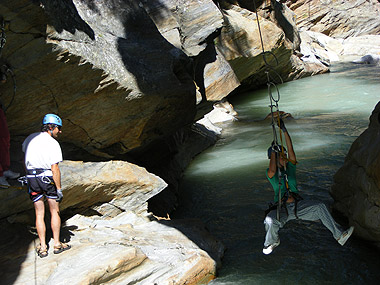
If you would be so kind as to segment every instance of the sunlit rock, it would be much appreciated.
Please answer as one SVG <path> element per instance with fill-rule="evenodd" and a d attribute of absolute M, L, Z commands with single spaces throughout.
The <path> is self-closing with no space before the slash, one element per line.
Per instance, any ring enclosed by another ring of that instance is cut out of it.
<path fill-rule="evenodd" d="M 343 50 L 343 40 L 334 39 L 325 35 L 321 33 L 307 31 L 300 32 L 302 41 L 300 51 L 303 55 L 302 60 L 322 64 L 329 66 L 331 62 L 335 62 L 340 60 L 340 55 Z"/>
<path fill-rule="evenodd" d="M 302 55 L 301 59 L 305 62 L 309 62 L 329 66 L 332 62 L 345 61 L 352 61 L 358 63 L 377 63 L 380 51 L 380 35 L 371 35 L 352 37 L 344 40 L 342 39 L 330 37 L 318 32 L 306 31 L 300 31 L 302 41 L 300 51 Z"/>
<path fill-rule="evenodd" d="M 85 162 L 63 161 L 60 165 L 64 198 L 59 209 L 63 211 L 68 208 L 83 210 L 103 204 L 109 204 L 108 211 L 104 211 L 105 205 L 102 206 L 101 212 L 110 216 L 114 216 L 121 211 L 133 211 L 137 213 L 143 212 L 147 210 L 147 200 L 161 192 L 167 185 L 162 179 L 146 171 L 146 169 L 130 163 L 121 161 L 97 162 Z M 0 204 L 0 217 L 2 218 L 21 213 L 25 211 L 33 209 L 33 205 L 28 196 L 26 189 L 16 189 L 10 188 L 0 192 L 0 198 L 5 202 Z M 15 216 L 10 219 L 15 222 Z M 115 214 L 111 213 L 116 210 Z"/>
<path fill-rule="evenodd" d="M 256 16 L 254 13 L 236 6 L 232 6 L 227 10 L 225 10 L 225 18 L 226 28 L 223 29 L 217 43 L 218 48 L 231 65 L 237 77 L 241 82 L 258 73 L 265 65 L 261 54 L 262 50 Z M 263 18 L 259 17 L 262 30 L 263 41 L 267 47 L 270 47 L 272 52 L 281 60 L 279 52 L 287 53 L 286 57 L 289 58 L 292 50 L 285 47 L 285 35 L 283 31 L 271 22 Z M 268 63 L 275 63 L 273 56 L 268 55 Z"/>
<path fill-rule="evenodd" d="M 100 283 L 105 284 L 163 284 L 193 284 L 209 281 L 215 277 L 217 268 L 224 250 L 222 244 L 211 237 L 201 224 L 194 221 L 159 221 L 140 216 L 128 211 L 122 213 L 111 219 L 106 219 L 98 215 L 77 215 L 66 221 L 62 231 L 63 238 L 70 243 L 72 247 L 69 251 L 56 255 L 52 253 L 53 243 L 51 239 L 50 244 L 49 257 L 42 259 L 36 257 L 34 241 L 18 240 L 18 256 L 24 257 L 22 261 L 15 257 L 15 251 L 3 241 L 1 245 L 2 253 L 0 260 L 2 265 L 8 268 L 1 277 L 4 284 L 29 284 L 31 280 L 38 284 L 90 284 Z M 15 234 L 10 226 L 9 232 Z M 37 275 L 35 270 L 38 266 Z"/>
<path fill-rule="evenodd" d="M 183 50 L 185 54 L 193 58 L 191 67 L 200 97 L 197 102 L 209 100 L 210 101 L 221 100 L 238 86 L 240 85 L 232 69 L 224 58 L 215 48 L 213 40 L 223 27 L 223 15 L 213 0 L 202 0 L 182 1 L 166 0 L 161 2 L 149 1 L 141 1 L 153 20 L 161 34 L 172 44 L 179 49 Z"/>
<path fill-rule="evenodd" d="M 380 35 L 364 35 L 366 36 L 351 37 L 345 40 L 343 44 L 344 49 L 342 53 L 346 58 L 355 60 L 359 57 L 364 56 L 369 54 L 378 56 L 380 53 Z"/>
<path fill-rule="evenodd" d="M 81 162 L 65 161 L 60 164 L 64 197 L 60 207 L 64 217 L 71 217 L 63 221 L 61 236 L 62 240 L 71 244 L 70 250 L 58 255 L 53 254 L 53 240 L 48 238 L 50 248 L 48 258 L 42 259 L 36 256 L 35 248 L 38 243 L 37 236 L 32 237 L 26 230 L 25 225 L 21 228 L 16 222 L 22 221 L 29 225 L 29 232 L 36 234 L 33 218 L 32 203 L 27 197 L 26 190 L 5 189 L 0 194 L 3 202 L 1 208 L 2 220 L 0 227 L 8 232 L 0 240 L 2 254 L 0 260 L 1 265 L 10 268 L 1 277 L 3 282 L 10 284 L 27 284 L 31 279 L 38 284 L 66 284 L 69 280 L 74 284 L 91 284 L 95 283 L 126 284 L 137 282 L 141 284 L 193 283 L 209 281 L 214 278 L 224 251 L 223 245 L 216 240 L 206 231 L 201 223 L 193 221 L 158 221 L 147 212 L 147 200 L 161 192 L 167 185 L 162 179 L 148 172 L 144 168 L 122 161 L 98 162 Z M 37 276 L 35 272 L 36 263 L 39 268 Z M 15 241 L 17 241 L 17 254 L 15 254 Z M 47 222 L 48 234 L 51 231 Z"/>
<path fill-rule="evenodd" d="M 380 12 L 380 3 L 377 1 L 367 1 L 347 0 L 343 1 L 325 0 L 294 0 L 285 2 L 296 15 L 296 24 L 300 29 L 313 31 L 322 33 L 329 36 L 337 38 L 344 38 L 353 37 L 370 34 L 374 35 L 379 34 L 380 30 L 379 14 Z"/>
<path fill-rule="evenodd" d="M 270 15 L 271 21 L 259 15 L 257 20 L 255 13 L 237 6 L 231 5 L 224 9 L 225 26 L 217 40 L 217 48 L 226 59 L 232 67 L 241 84 L 248 87 L 259 86 L 266 84 L 268 80 L 268 74 L 270 82 L 280 83 L 305 76 L 326 72 L 329 70 L 321 64 L 310 63 L 306 61 L 304 62 L 295 54 L 300 44 L 300 36 L 289 12 L 286 7 L 278 8 L 279 3 L 277 3 L 273 13 Z M 264 48 L 265 56 L 262 53 Z"/>
<path fill-rule="evenodd" d="M 207 47 L 207 38 L 218 30 L 222 28 L 223 22 L 223 17 L 218 8 L 212 0 L 197 0 L 177 1 L 173 0 L 155 1 L 146 1 L 141 1 L 146 8 L 148 13 L 153 20 L 160 32 L 168 41 L 179 49 L 181 49 L 189 56 L 196 56 Z"/>

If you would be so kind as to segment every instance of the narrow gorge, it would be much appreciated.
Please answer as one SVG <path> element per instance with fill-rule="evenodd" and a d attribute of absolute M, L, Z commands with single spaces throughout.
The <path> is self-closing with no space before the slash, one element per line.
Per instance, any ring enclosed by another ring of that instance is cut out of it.
<path fill-rule="evenodd" d="M 2 37 L 0 99 L 5 110 L 11 137 L 11 152 L 12 168 L 23 174 L 21 144 L 28 135 L 39 130 L 43 116 L 47 113 L 57 113 L 63 120 L 63 131 L 59 140 L 65 161 L 61 163 L 64 200 L 61 204 L 63 239 L 73 245 L 72 252 L 39 260 L 35 256 L 36 236 L 33 207 L 24 188 L 16 181 L 10 181 L 11 187 L 1 189 L 0 224 L 3 231 L 0 262 L 6 270 L 2 270 L 0 278 L 8 284 L 53 284 L 202 284 L 214 279 L 223 263 L 224 245 L 212 236 L 201 221 L 195 219 L 177 220 L 169 218 L 179 206 L 178 185 L 184 171 L 195 156 L 214 144 L 223 132 L 217 123 L 226 120 L 236 120 L 236 113 L 228 100 L 267 85 L 267 66 L 274 68 L 273 78 L 286 82 L 327 73 L 332 62 L 355 61 L 359 64 L 377 64 L 380 52 L 380 2 L 375 0 L 319 1 L 173 0 L 67 0 L 0 0 L 0 14 Z M 334 208 L 356 226 L 358 238 L 379 244 L 380 205 L 379 144 L 379 104 L 374 110 L 368 130 L 354 143 L 343 166 L 336 175 L 331 193 L 335 201 Z M 360 181 L 349 181 L 343 177 L 348 173 L 353 177 L 361 176 Z M 268 56 L 262 57 L 263 48 Z"/>

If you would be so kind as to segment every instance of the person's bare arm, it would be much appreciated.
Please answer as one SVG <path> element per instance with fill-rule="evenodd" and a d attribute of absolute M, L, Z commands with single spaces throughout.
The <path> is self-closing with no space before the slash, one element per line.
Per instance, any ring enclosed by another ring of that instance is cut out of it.
<path fill-rule="evenodd" d="M 271 178 L 275 175 L 277 166 L 276 165 L 276 157 L 275 159 L 276 153 L 273 151 L 272 150 L 269 164 L 268 175 L 268 177 Z"/>
<path fill-rule="evenodd" d="M 295 154 L 291 138 L 288 132 L 287 131 L 283 133 L 285 137 L 286 143 L 288 150 L 288 157 L 289 161 L 293 163 L 293 165 L 296 161 L 296 154 Z"/>

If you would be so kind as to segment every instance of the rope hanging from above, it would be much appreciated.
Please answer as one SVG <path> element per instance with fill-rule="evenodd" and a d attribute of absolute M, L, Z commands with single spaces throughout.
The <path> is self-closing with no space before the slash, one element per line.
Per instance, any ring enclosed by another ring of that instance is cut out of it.
<path fill-rule="evenodd" d="M 280 84 L 284 83 L 283 82 L 282 77 L 278 74 L 274 68 L 278 65 L 278 61 L 276 56 L 270 51 L 265 51 L 263 39 L 260 24 L 259 18 L 256 5 L 255 0 L 253 0 L 253 3 L 255 11 L 258 28 L 259 33 L 263 59 L 265 66 L 265 71 L 267 78 L 268 95 L 270 100 L 271 122 L 273 134 L 273 142 L 272 147 L 275 151 L 276 155 L 276 162 L 278 173 L 279 180 L 279 184 L 277 214 L 277 219 L 280 220 L 280 212 L 282 200 L 281 193 L 282 180 L 280 167 L 279 156 L 286 158 L 286 155 L 284 150 L 283 143 L 281 128 L 279 128 L 279 133 L 281 150 L 280 153 L 278 151 L 279 147 L 276 129 L 276 125 L 280 126 L 280 121 L 281 117 L 279 109 L 280 93 L 278 88 L 276 84 L 269 74 L 272 72 L 280 79 Z M 276 65 L 272 66 L 268 63 L 267 59 L 267 55 L 271 55 L 275 59 Z M 275 94 L 271 93 L 273 88 L 275 90 Z M 275 121 L 275 114 L 277 115 L 277 119 Z M 286 169 L 286 163 L 284 167 Z"/>

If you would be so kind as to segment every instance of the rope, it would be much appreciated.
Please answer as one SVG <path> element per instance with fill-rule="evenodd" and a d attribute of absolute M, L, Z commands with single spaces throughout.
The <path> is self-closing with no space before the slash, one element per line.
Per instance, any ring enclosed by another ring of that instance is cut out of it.
<path fill-rule="evenodd" d="M 283 82 L 281 76 L 273 68 L 278 65 L 278 61 L 275 55 L 271 52 L 265 51 L 260 24 L 259 18 L 256 5 L 255 0 L 253 0 L 253 3 L 255 11 L 259 33 L 263 59 L 266 68 L 267 82 L 268 91 L 270 102 L 269 106 L 271 110 L 271 122 L 273 134 L 273 138 L 274 146 L 278 146 L 277 132 L 276 131 L 274 115 L 275 111 L 277 114 L 277 125 L 280 126 L 280 113 L 278 104 L 280 100 L 280 94 L 279 90 L 277 86 L 273 81 L 269 74 L 269 70 L 273 71 L 279 78 L 282 85 Z M 277 220 L 280 220 L 280 211 L 282 204 L 281 190 L 282 182 L 282 177 L 280 167 L 280 155 L 284 158 L 286 158 L 283 145 L 282 135 L 281 128 L 279 128 L 279 133 L 281 144 L 281 153 L 275 152 L 276 154 L 275 158 L 278 172 L 279 182 L 278 200 L 277 213 Z M 277 64 L 274 67 L 269 64 L 266 58 L 266 54 L 269 54 L 273 56 Z M 272 86 L 276 91 L 276 98 L 272 93 Z M 287 179 L 285 174 L 285 184 Z M 284 166 L 286 172 L 286 163 Z"/>
<path fill-rule="evenodd" d="M 25 190 L 28 188 L 20 186 L 15 186 L 9 185 L 11 186 L 6 185 L 2 185 L 1 183 L 0 188 L 1 189 L 12 189 L 21 190 Z"/>

